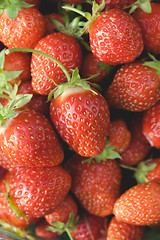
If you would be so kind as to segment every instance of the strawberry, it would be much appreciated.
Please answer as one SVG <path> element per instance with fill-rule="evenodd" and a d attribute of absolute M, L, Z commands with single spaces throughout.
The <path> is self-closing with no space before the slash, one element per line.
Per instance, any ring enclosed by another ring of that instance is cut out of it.
<path fill-rule="evenodd" d="M 7 55 L 5 55 L 5 59 L 3 69 L 3 71 L 22 71 L 22 72 L 17 78 L 13 79 L 9 82 L 13 84 L 14 84 L 20 81 L 26 81 L 30 80 L 31 75 L 30 70 L 30 66 L 31 58 L 29 54 L 27 53 L 18 52 L 14 52 Z"/>
<path fill-rule="evenodd" d="M 113 212 L 117 220 L 120 221 L 130 224 L 139 225 L 147 225 L 159 222 L 160 220 L 160 185 L 154 182 L 147 182 L 149 183 L 144 183 L 138 184 L 132 187 L 122 194 L 119 199 L 115 202 Z"/>
<path fill-rule="evenodd" d="M 159 28 L 160 20 L 160 3 L 158 2 L 151 2 L 151 12 L 145 12 L 143 9 L 137 8 L 132 15 L 133 17 L 138 23 L 141 29 L 143 37 L 145 51 L 146 50 L 156 55 L 160 54 L 160 32 Z"/>
<path fill-rule="evenodd" d="M 82 206 L 90 213 L 95 215 L 103 217 L 112 214 L 113 208 L 114 203 L 120 194 L 121 175 L 121 171 L 118 164 L 115 159 L 96 160 L 96 158 L 92 158 L 92 161 L 90 162 L 84 158 L 78 155 L 73 155 L 67 162 L 65 168 L 69 173 L 72 179 L 72 183 L 71 190 L 79 201 Z"/>
<path fill-rule="evenodd" d="M 130 143 L 131 139 L 131 133 L 128 128 L 126 123 L 123 119 L 119 118 L 119 119 L 112 120 L 110 121 L 109 130 L 109 134 L 108 132 L 109 138 L 109 144 L 116 147 L 117 148 L 113 149 L 119 153 L 123 153 L 128 147 Z"/>
<path fill-rule="evenodd" d="M 105 64 L 101 62 L 94 56 L 92 52 L 88 52 L 85 56 L 83 60 L 83 62 L 81 72 L 81 76 L 84 78 L 88 78 L 93 75 L 97 74 L 99 74 L 89 81 L 98 83 L 101 82 L 105 77 L 105 82 L 112 68 L 110 65 Z"/>
<path fill-rule="evenodd" d="M 113 216 L 110 223 L 108 227 L 107 234 L 107 240 L 118 240 L 122 239 L 129 240 L 142 240 L 144 231 L 144 228 L 140 226 L 132 225 L 134 224 L 129 224 L 122 222 L 116 220 L 115 216 Z"/>
<path fill-rule="evenodd" d="M 15 6 L 15 2 L 13 0 L 8 4 L 9 3 L 2 4 L 1 8 L 0 21 L 0 39 L 5 46 L 9 48 L 19 47 L 23 47 L 34 48 L 38 41 L 43 37 L 45 29 L 45 23 L 44 18 L 40 11 L 35 8 L 31 7 L 28 7 L 28 4 L 22 1 L 16 1 L 18 2 Z M 17 7 L 17 4 L 21 4 L 19 5 Z M 7 11 L 4 10 L 7 8 Z"/>
<path fill-rule="evenodd" d="M 37 236 L 44 239 L 57 239 L 59 236 L 59 234 L 55 232 L 47 230 L 50 225 L 43 217 L 36 225 L 35 228 L 36 237 Z"/>
<path fill-rule="evenodd" d="M 40 167 L 32 168 L 22 167 L 18 169 L 12 173 L 12 178 L 7 181 L 10 187 L 9 192 L 9 197 L 11 200 L 18 208 L 23 214 L 34 218 L 38 218 L 51 213 L 55 210 L 64 199 L 68 193 L 70 189 L 71 183 L 71 177 L 62 167 L 58 166 L 53 166 L 55 167 L 51 167 L 39 168 Z"/>
<path fill-rule="evenodd" d="M 41 166 L 53 166 L 59 164 L 63 159 L 63 150 L 56 133 L 53 127 L 48 119 L 42 114 L 32 109 L 27 109 L 18 113 L 15 117 L 10 119 L 5 120 L 5 116 L 3 116 L 2 124 L 0 128 L 0 134 L 1 150 L 5 157 L 17 165 L 36 167 Z M 2 108 L 2 111 L 6 111 L 4 110 L 9 108 L 7 104 L 6 108 Z M 12 114 L 14 113 L 12 110 Z"/>
<path fill-rule="evenodd" d="M 76 152 L 81 155 L 86 157 L 95 156 L 101 153 L 105 146 L 107 138 L 108 128 L 110 115 L 108 105 L 104 98 L 98 91 L 85 89 L 80 86 L 70 87 L 65 89 L 62 94 L 57 97 L 52 99 L 50 105 L 50 114 L 51 120 L 59 134 L 66 143 Z"/>
<path fill-rule="evenodd" d="M 57 33 L 53 33 L 48 35 L 40 40 L 36 45 L 35 50 L 39 50 L 42 52 L 46 53 L 51 56 L 58 60 L 63 64 L 67 71 L 71 73 L 69 69 L 75 69 L 76 67 L 80 69 L 82 60 L 82 51 L 80 46 L 78 42 L 72 37 L 63 33 L 59 32 Z M 67 80 L 66 76 L 63 71 L 56 63 L 45 57 L 39 54 L 33 53 L 31 63 L 32 85 L 36 92 L 42 95 L 48 95 L 52 89 L 56 88 L 55 84 L 59 84 L 64 82 Z"/>
<path fill-rule="evenodd" d="M 147 155 L 150 151 L 151 150 L 151 146 L 148 141 L 145 137 L 142 132 L 142 116 L 144 116 L 140 113 L 132 116 L 133 119 L 130 120 L 130 124 L 131 138 L 130 143 L 128 147 L 121 155 L 120 163 L 128 166 L 132 166 L 137 164 L 143 160 L 144 160 Z"/>
<path fill-rule="evenodd" d="M 79 222 L 75 228 L 75 229 L 70 231 L 72 236 L 75 240 L 91 240 L 95 239 L 96 240 L 105 239 L 106 235 L 107 221 L 107 219 L 102 217 L 98 217 L 90 214 L 88 212 L 82 211 L 82 214 L 81 212 L 80 217 Z"/>
<path fill-rule="evenodd" d="M 2 152 L 0 150 L 0 165 L 5 169 L 11 171 L 13 171 L 19 167 L 19 166 L 14 163 L 6 158 Z"/>
<path fill-rule="evenodd" d="M 123 109 L 129 111 L 137 112 L 144 111 L 148 109 L 152 106 L 159 100 L 160 96 L 160 76 L 157 72 L 156 65 L 158 61 L 153 61 L 144 63 L 143 61 L 137 61 L 121 66 L 120 68 L 116 73 L 114 77 L 112 82 L 105 92 L 105 96 L 110 106 L 116 108 Z"/>
<path fill-rule="evenodd" d="M 160 149 L 160 102 L 159 100 L 156 104 L 146 111 L 145 112 L 143 118 L 143 133 L 151 145 L 152 147 L 156 147 L 156 148 Z"/>

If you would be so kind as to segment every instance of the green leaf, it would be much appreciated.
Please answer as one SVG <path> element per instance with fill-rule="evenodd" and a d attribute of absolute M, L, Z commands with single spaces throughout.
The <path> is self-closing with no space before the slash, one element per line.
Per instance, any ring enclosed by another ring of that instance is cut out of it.
<path fill-rule="evenodd" d="M 0 69 L 3 69 L 5 58 L 5 50 L 2 50 L 0 53 Z"/>
<path fill-rule="evenodd" d="M 144 12 L 149 13 L 153 12 L 152 11 L 151 4 L 150 5 L 150 0 L 137 0 L 136 2 L 126 8 L 130 8 L 129 14 L 132 14 L 137 8 L 141 8 Z"/>
<path fill-rule="evenodd" d="M 9 18 L 13 20 L 17 17 L 18 13 L 18 9 L 14 8 L 16 7 L 11 5 L 5 8 L 5 10 L 6 14 Z"/>

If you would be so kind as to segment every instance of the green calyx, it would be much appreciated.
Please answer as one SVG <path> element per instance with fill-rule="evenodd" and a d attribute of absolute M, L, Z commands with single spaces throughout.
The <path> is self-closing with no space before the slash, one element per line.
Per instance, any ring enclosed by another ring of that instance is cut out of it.
<path fill-rule="evenodd" d="M 144 63 L 142 64 L 145 66 L 147 66 L 153 68 L 157 70 L 157 74 L 160 75 L 160 61 L 155 58 L 152 54 L 148 53 L 148 55 L 152 61 L 147 61 Z"/>
<path fill-rule="evenodd" d="M 100 163 L 102 161 L 107 161 L 107 159 L 121 159 L 121 157 L 119 153 L 115 151 L 116 146 L 115 148 L 115 146 L 111 146 L 109 141 L 109 137 L 108 137 L 106 145 L 103 151 L 98 155 L 94 157 L 91 157 L 87 159 L 83 160 L 83 162 L 88 162 L 89 164 L 93 161 L 91 160 L 96 160 L 96 162 Z"/>
<path fill-rule="evenodd" d="M 151 13 L 152 12 L 150 0 L 137 0 L 136 2 L 131 5 L 126 7 L 124 10 L 127 8 L 130 8 L 129 13 L 130 14 L 131 14 L 138 8 L 142 9 L 143 11 L 147 13 Z"/>
<path fill-rule="evenodd" d="M 50 226 L 46 229 L 53 232 L 57 232 L 60 235 L 64 233 L 65 232 L 66 232 L 68 236 L 71 239 L 69 240 L 73 240 L 72 236 L 70 232 L 70 230 L 74 231 L 75 227 L 78 223 L 79 221 L 79 217 L 76 217 L 75 219 L 74 212 L 71 212 L 69 216 L 68 221 L 65 223 L 58 221 L 56 221 L 52 222 L 52 225 L 54 226 Z"/>
<path fill-rule="evenodd" d="M 19 11 L 21 11 L 22 8 L 28 8 L 34 6 L 34 5 L 29 4 L 22 0 L 23 1 L 19 0 L 2 0 L 0 4 L 0 13 L 1 15 L 4 10 L 6 14 L 9 18 L 14 20 L 17 16 Z"/>

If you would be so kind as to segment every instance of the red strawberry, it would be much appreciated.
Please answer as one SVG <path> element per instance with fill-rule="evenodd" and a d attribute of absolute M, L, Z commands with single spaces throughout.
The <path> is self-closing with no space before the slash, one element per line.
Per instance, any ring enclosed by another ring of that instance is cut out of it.
<path fill-rule="evenodd" d="M 106 144 L 108 129 L 110 115 L 108 105 L 104 98 L 98 91 L 86 90 L 80 86 L 81 87 L 70 87 L 64 90 L 64 92 L 56 98 L 53 98 L 50 105 L 50 114 L 51 120 L 60 135 L 63 139 L 74 151 L 83 156 L 96 156 L 102 152 Z"/>
<path fill-rule="evenodd" d="M 96 240 L 105 239 L 106 235 L 107 223 L 107 219 L 102 217 L 99 217 L 95 216 L 83 211 L 80 216 L 79 224 L 75 227 L 75 229 L 70 231 L 72 236 L 75 240 L 91 240 L 95 239 Z"/>
<path fill-rule="evenodd" d="M 19 167 L 19 166 L 14 163 L 6 158 L 2 152 L 0 150 L 0 165 L 5 169 L 11 171 L 13 171 Z"/>
<path fill-rule="evenodd" d="M 11 14 L 8 17 L 5 10 L 6 5 L 5 7 L 2 2 L 2 10 L 4 7 L 4 11 L 1 13 L 0 18 L 0 39 L 5 46 L 9 48 L 19 47 L 23 47 L 34 48 L 38 41 L 43 37 L 45 29 L 45 22 L 42 14 L 36 8 L 30 7 L 22 8 L 19 12 L 18 10 L 18 15 L 14 13 L 17 13 L 17 9 L 15 9 L 14 0 L 10 7 L 11 7 L 12 11 L 8 11 L 6 12 Z"/>
<path fill-rule="evenodd" d="M 16 52 L 12 52 L 14 53 L 7 54 L 5 55 L 5 59 L 3 69 L 3 71 L 20 71 L 21 69 L 22 73 L 16 78 L 9 82 L 13 84 L 19 82 L 20 80 L 22 81 L 26 81 L 30 80 L 31 75 L 30 70 L 30 66 L 31 58 L 29 54 L 28 53 Z"/>
<path fill-rule="evenodd" d="M 136 9 L 132 16 L 134 17 L 134 18 L 138 23 L 141 29 L 143 37 L 144 45 L 145 50 L 157 55 L 160 54 L 160 32 L 159 28 L 160 22 L 160 3 L 156 2 L 151 2 L 151 11 L 152 12 L 148 13 L 139 8 Z"/>
<path fill-rule="evenodd" d="M 129 224 L 140 225 L 148 225 L 154 223 L 160 222 L 160 185 L 156 183 L 152 182 L 147 182 L 149 183 L 143 183 L 133 186 L 120 196 L 120 198 L 115 202 L 113 211 L 117 220 L 120 221 L 125 222 Z"/>
<path fill-rule="evenodd" d="M 48 35 L 40 40 L 36 45 L 35 50 L 39 50 L 42 52 L 46 53 L 51 56 L 60 61 L 66 69 L 71 75 L 70 69 L 80 68 L 82 60 L 82 51 L 80 46 L 78 42 L 72 37 L 63 33 L 59 32 L 57 33 L 53 33 Z M 45 57 L 39 54 L 33 53 L 32 56 L 31 66 L 32 82 L 33 87 L 36 92 L 42 95 L 48 95 L 52 89 L 56 87 L 54 83 L 58 84 L 66 82 L 67 78 L 62 69 L 56 63 Z"/>
<path fill-rule="evenodd" d="M 156 148 L 160 149 L 160 102 L 159 100 L 156 104 L 146 111 L 145 112 L 143 118 L 143 133 L 151 145 L 152 147 L 156 147 Z"/>
<path fill-rule="evenodd" d="M 47 230 L 50 225 L 45 219 L 41 219 L 36 225 L 35 228 L 35 232 L 37 236 L 42 238 L 45 239 L 57 239 L 59 236 L 59 234 L 55 232 Z"/>
<path fill-rule="evenodd" d="M 105 81 L 106 79 L 109 74 L 111 70 L 112 69 L 110 65 L 104 64 L 97 59 L 92 53 L 93 52 L 88 52 L 85 56 L 83 60 L 83 62 L 81 72 L 81 76 L 84 78 L 88 78 L 93 75 L 97 74 L 99 75 L 95 77 L 90 80 L 92 82 L 101 82 L 105 77 Z"/>
<path fill-rule="evenodd" d="M 122 239 L 127 240 L 142 240 L 144 231 L 144 228 L 140 226 L 137 226 L 132 224 L 128 224 L 123 222 L 117 221 L 115 217 L 113 217 L 108 227 L 107 234 L 107 240 L 118 240 Z"/>
<path fill-rule="evenodd" d="M 160 96 L 160 76 L 157 72 L 157 70 L 152 67 L 154 61 L 148 62 L 151 67 L 144 65 L 144 62 L 138 61 L 121 66 L 115 75 L 113 80 L 107 90 L 105 94 L 107 100 L 110 106 L 130 111 L 137 112 L 144 111 L 148 109 L 152 106 L 159 100 Z"/>
<path fill-rule="evenodd" d="M 69 173 L 71 175 L 72 181 L 71 191 L 75 194 L 80 203 L 86 210 L 92 214 L 99 216 L 106 216 L 112 214 L 113 208 L 114 203 L 119 196 L 120 192 L 121 176 L 121 171 L 119 166 L 115 159 L 109 159 L 98 161 L 94 158 L 92 160 L 90 164 L 87 160 L 78 155 L 74 155 L 66 162 L 66 169 Z"/>
<path fill-rule="evenodd" d="M 91 25 L 89 29 L 89 33 L 90 45 L 92 52 L 99 60 L 107 64 L 115 65 L 125 63 L 131 62 L 141 54 L 143 50 L 143 41 L 141 32 L 140 28 L 138 24 L 131 15 L 124 11 L 116 8 L 105 11 L 96 18 Z"/>
<path fill-rule="evenodd" d="M 45 96 L 40 95 L 35 92 L 31 84 L 31 81 L 26 81 L 28 82 L 23 82 L 19 85 L 18 90 L 18 94 L 33 94 L 33 96 L 29 103 L 22 107 L 25 108 L 23 107 L 28 107 L 34 109 L 34 110 L 43 114 L 48 117 L 49 113 L 49 103 L 47 101 L 47 97 Z"/>
<path fill-rule="evenodd" d="M 70 189 L 71 183 L 71 177 L 63 168 L 59 166 L 51 167 L 39 168 L 40 167 L 33 168 L 27 168 L 25 167 L 17 169 L 12 176 L 12 178 L 8 181 L 10 186 L 9 197 L 18 208 L 23 214 L 31 217 L 38 218 L 51 213 L 55 210 L 64 199 L 68 193 Z"/>
<path fill-rule="evenodd" d="M 128 166 L 132 166 L 137 164 L 143 160 L 147 155 L 151 149 L 151 146 L 145 137 L 142 132 L 142 114 L 134 115 L 133 115 L 131 120 L 130 121 L 131 140 L 129 145 L 128 147 L 121 155 L 120 163 Z"/>
<path fill-rule="evenodd" d="M 119 153 L 123 153 L 128 147 L 130 143 L 131 137 L 131 133 L 128 128 L 126 122 L 122 119 L 118 118 L 120 119 L 112 120 L 110 121 L 109 130 L 109 134 L 108 132 L 109 138 L 109 145 L 117 147 L 114 150 L 118 152 Z"/>
<path fill-rule="evenodd" d="M 69 195 L 68 194 L 65 198 L 53 212 L 45 216 L 46 221 L 51 225 L 54 226 L 54 222 L 57 221 L 61 222 L 62 223 L 66 223 L 68 221 L 69 217 L 70 214 L 73 213 L 75 218 L 77 215 L 78 208 L 76 203 L 74 199 Z"/>
<path fill-rule="evenodd" d="M 41 166 L 53 166 L 59 164 L 63 159 L 63 150 L 58 138 L 53 127 L 48 119 L 42 114 L 37 112 L 32 109 L 26 109 L 26 110 L 19 112 L 18 115 L 11 119 L 7 119 L 0 128 L 0 134 L 1 150 L 4 155 L 9 160 L 18 165 L 36 167 Z"/>

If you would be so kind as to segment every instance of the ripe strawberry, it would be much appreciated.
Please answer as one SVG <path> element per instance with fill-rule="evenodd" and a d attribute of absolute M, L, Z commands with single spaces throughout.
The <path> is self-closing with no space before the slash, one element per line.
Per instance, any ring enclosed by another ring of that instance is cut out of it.
<path fill-rule="evenodd" d="M 35 228 L 35 232 L 38 237 L 45 239 L 57 239 L 59 236 L 59 234 L 55 232 L 47 230 L 50 225 L 43 217 L 36 225 Z"/>
<path fill-rule="evenodd" d="M 69 216 L 72 212 L 74 215 L 74 219 L 77 215 L 77 213 L 78 209 L 77 204 L 73 198 L 69 195 L 67 195 L 63 201 L 60 204 L 53 212 L 49 214 L 44 216 L 47 222 L 52 226 L 57 226 L 53 224 L 55 223 L 53 222 L 58 221 L 62 223 L 66 223 L 68 221 L 69 217 Z"/>
<path fill-rule="evenodd" d="M 104 98 L 98 91 L 94 90 L 94 92 L 91 90 L 82 88 L 81 86 L 76 87 L 70 87 L 64 90 L 63 93 L 56 98 L 53 98 L 50 105 L 50 114 L 51 120 L 59 134 L 62 138 L 74 151 L 83 156 L 89 157 L 98 155 L 102 152 L 106 144 L 108 129 L 110 115 L 108 105 Z"/>
<path fill-rule="evenodd" d="M 80 215 L 79 223 L 75 227 L 75 229 L 70 231 L 72 236 L 75 240 L 88 240 L 97 239 L 95 240 L 105 239 L 107 226 L 107 219 L 102 217 L 98 217 L 90 214 L 88 212 L 82 211 Z"/>
<path fill-rule="evenodd" d="M 33 96 L 29 103 L 28 103 L 24 106 L 22 107 L 24 108 L 28 107 L 34 109 L 34 110 L 43 114 L 48 117 L 49 113 L 49 103 L 47 101 L 47 97 L 45 96 L 40 95 L 35 92 L 31 84 L 31 81 L 26 81 L 28 82 L 23 82 L 19 85 L 18 90 L 18 94 L 33 94 Z"/>
<path fill-rule="evenodd" d="M 96 18 L 91 25 L 89 29 L 89 33 L 90 45 L 92 53 L 101 61 L 107 64 L 115 65 L 125 63 L 131 62 L 138 57 L 142 53 L 143 49 L 143 41 L 141 32 L 140 28 L 138 24 L 131 15 L 121 9 L 113 8 L 105 11 Z"/>
<path fill-rule="evenodd" d="M 8 15 L 10 13 L 8 17 L 5 10 L 6 5 L 2 3 L 2 10 L 4 7 L 4 11 L 0 14 L 0 39 L 5 46 L 9 48 L 19 47 L 23 47 L 34 48 L 38 41 L 43 37 L 45 29 L 45 22 L 43 16 L 40 12 L 40 11 L 35 8 L 31 7 L 22 7 L 20 11 L 18 7 L 18 16 L 17 13 L 17 9 L 13 9 L 15 8 L 14 1 L 10 1 L 11 5 L 10 8 L 12 8 L 12 11 L 7 11 Z"/>
<path fill-rule="evenodd" d="M 19 166 L 14 163 L 6 158 L 2 152 L 0 150 L 0 164 L 3 168 L 7 170 L 12 171 L 16 170 Z"/>
<path fill-rule="evenodd" d="M 0 134 L 1 150 L 5 157 L 17 165 L 36 167 L 53 166 L 59 164 L 63 159 L 63 150 L 58 138 L 53 127 L 50 122 L 43 114 L 39 113 L 32 109 L 27 109 L 20 112 L 14 118 L 8 119 L 1 124 L 0 130 Z"/>
<path fill-rule="evenodd" d="M 121 66 L 115 75 L 112 82 L 106 91 L 105 95 L 109 105 L 113 107 L 135 112 L 145 111 L 155 104 L 160 98 L 160 76 L 157 72 L 157 70 L 153 68 L 154 61 L 148 62 L 148 65 L 151 65 L 151 67 L 144 65 L 145 62 L 139 61 L 131 63 Z"/>
<path fill-rule="evenodd" d="M 151 145 L 152 147 L 156 147 L 156 148 L 160 149 L 160 102 L 159 100 L 156 104 L 146 111 L 145 112 L 143 118 L 143 133 Z"/>
<path fill-rule="evenodd" d="M 113 149 L 119 153 L 123 153 L 128 147 L 130 143 L 131 139 L 131 133 L 128 128 L 126 122 L 122 119 L 118 118 L 120 119 L 112 120 L 110 121 L 109 130 L 109 134 L 108 132 L 109 138 L 109 145 L 114 146 L 115 146 L 115 149 Z"/>
<path fill-rule="evenodd" d="M 120 221 L 125 222 L 129 224 L 140 225 L 148 225 L 154 223 L 160 222 L 160 185 L 154 182 L 147 182 L 149 183 L 144 183 L 138 184 L 132 187 L 125 192 L 120 197 L 115 203 L 113 212 L 117 220 Z"/>
<path fill-rule="evenodd" d="M 128 147 L 121 155 L 120 163 L 128 166 L 132 166 L 137 164 L 143 160 L 144 160 L 147 155 L 151 149 L 151 146 L 148 141 L 145 137 L 142 132 L 142 115 L 141 113 L 139 114 L 133 115 L 131 120 L 130 121 L 131 140 L 129 145 Z"/>
<path fill-rule="evenodd" d="M 71 185 L 71 177 L 62 167 L 58 166 L 50 167 L 41 168 L 37 167 L 35 168 L 31 168 L 23 167 L 18 169 L 12 174 L 12 178 L 8 181 L 10 186 L 9 197 L 23 214 L 31 217 L 38 218 L 51 213 L 55 210 L 64 199 L 68 193 L 70 189 Z"/>
<path fill-rule="evenodd" d="M 19 71 L 21 70 L 22 72 L 17 78 L 13 79 L 9 82 L 13 84 L 20 82 L 18 81 L 22 80 L 20 81 L 26 81 L 30 80 L 31 75 L 30 70 L 30 66 L 31 58 L 29 54 L 28 53 L 16 52 L 12 52 L 14 53 L 7 54 L 5 55 L 5 59 L 3 69 L 3 71 Z"/>
<path fill-rule="evenodd" d="M 96 76 L 89 81 L 94 82 L 98 83 L 101 82 L 105 77 L 105 81 L 110 72 L 112 68 L 110 65 L 104 64 L 97 59 L 92 53 L 93 52 L 88 52 L 85 56 L 83 60 L 83 62 L 81 72 L 81 76 L 84 78 L 88 78 L 93 75 L 98 74 L 98 76 Z"/>
<path fill-rule="evenodd" d="M 152 9 L 150 13 L 148 13 L 139 8 L 136 9 L 132 16 L 134 17 L 134 18 L 138 23 L 141 29 L 143 37 L 145 51 L 146 50 L 156 55 L 160 54 L 160 32 L 159 28 L 160 20 L 160 3 L 156 2 L 151 2 L 151 9 Z"/>
<path fill-rule="evenodd" d="M 36 45 L 35 50 L 39 50 L 42 52 L 46 53 L 51 56 L 58 60 L 66 69 L 71 74 L 70 69 L 74 69 L 76 68 L 80 69 L 82 60 L 82 51 L 80 46 L 78 42 L 72 37 L 60 32 L 56 32 L 58 33 L 53 33 L 48 35 L 40 40 Z M 33 53 L 32 56 L 31 64 L 32 86 L 36 92 L 42 95 L 48 95 L 52 89 L 56 87 L 54 83 L 58 84 L 66 82 L 67 78 L 62 69 L 58 66 L 56 62 L 54 62 L 47 58 L 39 54 Z"/>
<path fill-rule="evenodd" d="M 116 220 L 115 216 L 113 216 L 110 223 L 108 227 L 107 234 L 107 240 L 118 240 L 122 239 L 127 240 L 142 240 L 144 231 L 144 228 L 140 226 L 132 225 L 134 224 L 129 224 L 122 222 Z"/>
<path fill-rule="evenodd" d="M 65 167 L 71 176 L 72 182 L 71 190 L 75 195 L 79 201 L 82 206 L 89 212 L 94 215 L 103 217 L 112 214 L 113 208 L 114 203 L 119 196 L 120 192 L 121 176 L 121 171 L 119 166 L 115 159 L 109 159 L 98 161 L 94 158 L 92 159 L 91 163 L 85 161 L 86 159 L 78 155 L 73 155 L 67 162 Z"/>

